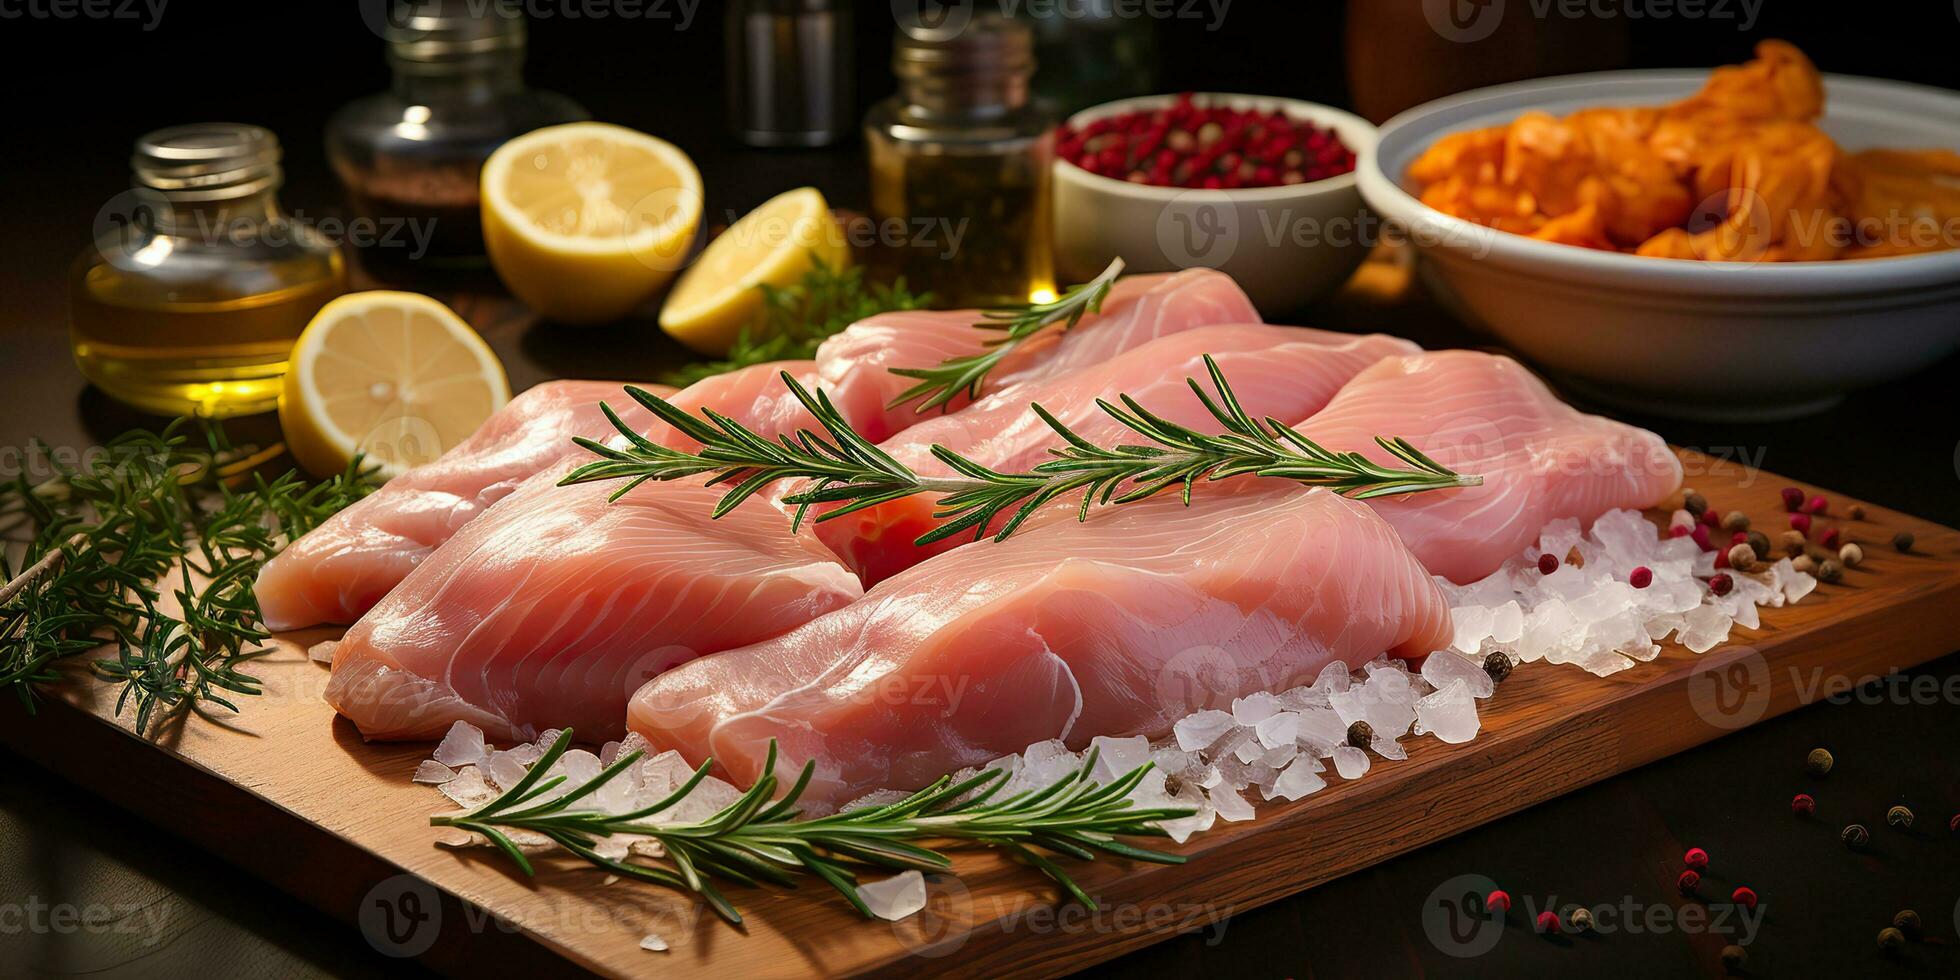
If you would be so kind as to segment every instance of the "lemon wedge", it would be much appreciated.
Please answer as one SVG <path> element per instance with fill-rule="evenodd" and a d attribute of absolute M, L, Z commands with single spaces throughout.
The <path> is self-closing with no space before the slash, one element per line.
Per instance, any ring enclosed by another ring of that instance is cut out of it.
<path fill-rule="evenodd" d="M 576 123 L 538 129 L 503 144 L 490 155 L 482 170 L 481 203 L 486 248 L 496 271 L 511 292 L 544 317 L 568 323 L 587 324 L 615 321 L 652 297 L 684 264 L 702 215 L 702 180 L 692 160 L 674 145 L 643 133 L 610 124 Z"/>
<path fill-rule="evenodd" d="M 330 301 L 314 316 L 295 344 L 277 408 L 288 448 L 303 468 L 320 477 L 340 472 L 358 452 L 387 479 L 434 459 L 469 436 L 511 397 L 503 365 L 478 334 L 446 305 L 421 294 L 379 290 L 348 294 Z"/>
<path fill-rule="evenodd" d="M 662 307 L 658 323 L 669 335 L 696 351 L 709 356 L 724 356 L 742 328 L 757 321 L 763 305 L 759 284 L 787 287 L 797 282 L 817 259 L 837 270 L 851 261 L 846 235 L 820 192 L 811 186 L 784 192 L 752 211 L 715 238 L 679 280 Z"/>

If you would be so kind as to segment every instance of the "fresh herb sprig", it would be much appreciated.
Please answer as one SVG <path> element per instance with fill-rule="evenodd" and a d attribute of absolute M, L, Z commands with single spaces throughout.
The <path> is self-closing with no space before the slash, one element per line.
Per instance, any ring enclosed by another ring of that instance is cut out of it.
<path fill-rule="evenodd" d="M 334 479 L 311 485 L 291 473 L 269 482 L 253 470 L 278 453 L 232 447 L 219 426 L 205 424 L 201 444 L 191 437 L 192 423 L 180 419 L 159 432 L 131 431 L 77 463 L 57 463 L 53 478 L 31 485 L 23 474 L 0 487 L 0 529 L 15 539 L 0 551 L 0 690 L 12 689 L 31 711 L 38 696 L 37 686 L 59 680 L 55 662 L 111 644 L 116 656 L 93 665 L 100 675 L 122 683 L 117 711 L 134 708 L 136 731 L 145 732 L 165 713 L 207 702 L 236 710 L 226 694 L 257 694 L 257 682 L 239 668 L 265 638 L 252 585 L 258 570 L 281 547 L 373 488 L 358 462 Z M 183 572 L 175 615 L 165 610 L 160 583 L 174 571 Z"/>
<path fill-rule="evenodd" d="M 1129 846 L 1118 837 L 1167 837 L 1159 823 L 1192 815 L 1191 808 L 1139 808 L 1126 798 L 1152 768 L 1149 762 L 1104 785 L 1089 778 L 1097 756 L 1093 749 L 1079 769 L 1048 787 L 999 797 L 1008 773 L 994 768 L 957 782 L 949 775 L 899 801 L 805 819 L 797 803 L 814 774 L 814 763 L 805 763 L 796 781 L 777 799 L 777 750 L 772 739 L 760 776 L 744 794 L 708 819 L 691 823 L 664 823 L 655 819 L 687 798 L 708 774 L 713 760 L 704 761 L 685 783 L 653 805 L 618 815 L 577 807 L 640 760 L 641 751 L 628 752 L 587 782 L 572 787 L 548 770 L 573 742 L 567 729 L 517 783 L 491 801 L 466 812 L 430 817 L 431 826 L 453 827 L 480 834 L 510 857 L 528 875 L 535 873 L 531 861 L 505 831 L 522 830 L 539 834 L 585 861 L 619 875 L 699 894 L 729 923 L 740 924 L 743 917 L 715 883 L 717 879 L 750 886 L 793 886 L 798 875 L 813 874 L 833 887 L 862 914 L 872 914 L 857 890 L 856 869 L 873 868 L 949 873 L 950 858 L 918 842 L 953 841 L 999 847 L 1044 873 L 1072 900 L 1093 908 L 1094 902 L 1050 855 L 1093 861 L 1100 854 L 1162 864 L 1182 864 L 1185 857 Z M 600 838 L 633 834 L 658 841 L 671 868 L 598 854 Z"/>
<path fill-rule="evenodd" d="M 625 391 L 639 403 L 701 445 L 696 450 L 671 449 L 640 436 L 607 406 L 601 408 L 627 442 L 618 448 L 580 437 L 576 443 L 601 458 L 572 470 L 559 485 L 626 479 L 614 500 L 642 483 L 708 475 L 710 485 L 733 484 L 712 512 L 720 518 L 772 482 L 787 479 L 811 480 L 814 485 L 783 498 L 797 507 L 793 520 L 798 527 L 814 504 L 844 504 L 815 518 L 820 522 L 916 494 L 938 493 L 937 527 L 916 539 L 921 546 L 971 531 L 976 539 L 988 535 L 997 517 L 1010 515 L 992 537 L 1003 541 L 1046 503 L 1082 490 L 1078 519 L 1086 520 L 1092 505 L 1128 504 L 1176 487 L 1187 506 L 1196 483 L 1252 475 L 1327 487 L 1356 499 L 1481 485 L 1481 476 L 1456 474 L 1400 438 L 1376 437 L 1377 444 L 1408 468 L 1383 466 L 1356 452 L 1331 452 L 1277 419 L 1256 420 L 1243 408 L 1214 359 L 1206 357 L 1211 393 L 1194 378 L 1186 381 L 1225 432 L 1207 435 L 1157 416 L 1125 394 L 1118 405 L 1098 399 L 1100 410 L 1156 445 L 1099 446 L 1081 437 L 1040 405 L 1030 407 L 1064 442 L 1027 473 L 1001 473 L 936 444 L 931 453 L 959 475 L 949 478 L 923 477 L 856 433 L 821 390 L 811 393 L 785 371 L 783 381 L 826 432 L 801 431 L 772 441 L 709 409 L 696 418 L 646 390 L 628 386 Z"/>
<path fill-rule="evenodd" d="M 1073 328 L 1087 312 L 1097 312 L 1125 265 L 1118 257 L 1094 280 L 1073 286 L 1051 301 L 982 312 L 983 321 L 975 324 L 976 329 L 1000 332 L 1000 337 L 988 341 L 988 349 L 978 354 L 952 358 L 929 368 L 892 368 L 890 373 L 920 380 L 893 400 L 891 408 L 922 399 L 915 411 L 920 414 L 948 405 L 963 394 L 970 399 L 978 398 L 987 376 L 1005 357 L 1025 341 L 1060 321 L 1063 330 Z"/>
<path fill-rule="evenodd" d="M 681 388 L 708 377 L 771 361 L 810 359 L 822 342 L 860 320 L 880 313 L 926 308 L 932 301 L 931 293 L 910 293 L 903 276 L 889 284 L 865 282 L 863 266 L 834 267 L 812 254 L 812 265 L 795 285 L 784 287 L 759 283 L 763 307 L 758 321 L 742 327 L 726 359 L 693 363 L 662 376 L 661 381 Z"/>

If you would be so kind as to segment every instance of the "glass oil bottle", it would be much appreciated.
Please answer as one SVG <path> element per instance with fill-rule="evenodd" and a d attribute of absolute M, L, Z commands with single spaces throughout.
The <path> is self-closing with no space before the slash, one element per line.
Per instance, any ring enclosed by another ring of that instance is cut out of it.
<path fill-rule="evenodd" d="M 995 14 L 951 19 L 939 28 L 903 22 L 894 47 L 893 65 L 901 91 L 874 107 L 865 122 L 871 168 L 872 211 L 880 246 L 876 262 L 905 277 L 912 290 L 931 290 L 939 304 L 954 306 L 1014 306 L 1053 294 L 1053 276 L 1049 237 L 1052 136 L 1048 118 L 1030 103 L 1030 81 L 1035 68 L 1032 33 L 1027 25 Z"/>
<path fill-rule="evenodd" d="M 72 353 L 82 374 L 108 395 L 151 413 L 215 418 L 267 411 L 275 407 L 293 343 L 320 307 L 348 289 L 344 261 L 334 246 L 283 213 L 275 196 L 282 180 L 279 143 L 271 132 L 255 126 L 214 122 L 159 130 L 139 139 L 132 162 L 136 185 L 102 209 L 93 244 L 75 261 L 70 284 Z"/>

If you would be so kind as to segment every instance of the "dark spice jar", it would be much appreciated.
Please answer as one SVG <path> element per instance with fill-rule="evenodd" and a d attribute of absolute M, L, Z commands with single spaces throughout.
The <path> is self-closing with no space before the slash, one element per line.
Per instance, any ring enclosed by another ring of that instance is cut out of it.
<path fill-rule="evenodd" d="M 347 237 L 369 270 L 385 275 L 391 271 L 484 268 L 487 264 L 478 205 L 481 164 L 497 146 L 516 136 L 544 126 L 588 119 L 585 109 L 566 97 L 527 89 L 521 76 L 526 46 L 525 21 L 515 4 L 494 0 L 404 0 L 393 5 L 382 30 L 393 75 L 392 90 L 350 102 L 331 117 L 325 137 L 329 159 L 344 188 L 355 222 Z"/>
<path fill-rule="evenodd" d="M 1054 289 L 1049 230 L 1052 135 L 1049 120 L 1029 100 L 1034 64 L 1032 34 L 1026 24 L 995 15 L 982 15 L 929 29 L 915 22 L 901 23 L 892 61 L 901 91 L 873 108 L 865 123 L 871 167 L 872 210 L 878 237 L 877 263 L 906 278 L 914 290 L 930 290 L 942 306 L 996 306 L 1020 304 L 1050 295 Z"/>

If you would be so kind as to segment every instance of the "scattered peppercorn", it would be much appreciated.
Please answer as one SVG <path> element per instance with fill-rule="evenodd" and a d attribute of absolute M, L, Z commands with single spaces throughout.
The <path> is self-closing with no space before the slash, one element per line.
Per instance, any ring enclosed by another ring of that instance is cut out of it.
<path fill-rule="evenodd" d="M 1828 513 L 1828 500 L 1820 494 L 1811 496 L 1804 505 L 1804 511 L 1809 514 L 1824 515 Z"/>
<path fill-rule="evenodd" d="M 1541 555 L 1537 562 L 1537 567 L 1542 574 L 1549 575 L 1557 571 L 1560 565 L 1559 559 L 1550 553 Z"/>
<path fill-rule="evenodd" d="M 1512 904 L 1511 899 L 1507 892 L 1500 889 L 1491 891 L 1485 899 L 1487 909 L 1494 912 L 1501 916 L 1509 911 Z"/>
<path fill-rule="evenodd" d="M 1732 546 L 1727 553 L 1728 562 L 1731 567 L 1739 571 L 1749 571 L 1754 567 L 1756 559 L 1754 550 L 1747 543 L 1740 543 Z"/>
<path fill-rule="evenodd" d="M 1786 487 L 1780 492 L 1786 510 L 1793 512 L 1800 510 L 1806 499 L 1803 491 L 1795 487 Z"/>
<path fill-rule="evenodd" d="M 1840 582 L 1843 576 L 1844 566 L 1837 558 L 1829 558 L 1818 562 L 1815 574 L 1820 581 L 1834 584 Z"/>
<path fill-rule="evenodd" d="M 1298 184 L 1352 172 L 1357 157 L 1333 130 L 1290 116 L 1281 110 L 1243 109 L 1209 104 L 1206 99 L 1185 93 L 1167 107 L 1133 111 L 1099 119 L 1079 127 L 1064 124 L 1055 131 L 1055 155 L 1100 176 L 1137 180 L 1154 185 L 1227 189 Z"/>
<path fill-rule="evenodd" d="M 1960 813 L 1956 813 L 1949 821 L 1949 831 L 1955 833 L 1960 833 Z"/>
<path fill-rule="evenodd" d="M 1509 676 L 1513 668 L 1513 664 L 1508 655 L 1501 651 L 1493 651 L 1484 660 L 1483 667 L 1486 673 L 1496 682 L 1501 683 Z"/>
<path fill-rule="evenodd" d="M 1732 893 L 1731 899 L 1733 903 L 1753 910 L 1757 906 L 1759 899 L 1754 890 L 1746 886 L 1737 887 Z"/>
<path fill-rule="evenodd" d="M 1838 527 L 1833 526 L 1825 529 L 1819 537 L 1819 544 L 1825 548 L 1834 549 L 1838 548 L 1842 543 L 1841 533 Z"/>
<path fill-rule="evenodd" d="M 1732 567 L 1729 560 L 1729 549 L 1725 549 L 1717 551 L 1713 564 L 1715 569 L 1726 569 Z"/>
<path fill-rule="evenodd" d="M 1550 910 L 1545 910 L 1539 914 L 1536 920 L 1536 927 L 1538 932 L 1549 935 L 1556 934 L 1561 931 L 1561 924 L 1558 915 Z"/>
<path fill-rule="evenodd" d="M 1782 533 L 1779 539 L 1785 551 L 1789 556 L 1793 557 L 1803 554 L 1807 542 L 1802 532 L 1794 530 L 1790 530 Z"/>
<path fill-rule="evenodd" d="M 1723 517 L 1722 526 L 1725 530 L 1734 531 L 1746 531 L 1750 526 L 1750 518 L 1744 513 L 1738 510 L 1729 512 Z"/>
<path fill-rule="evenodd" d="M 1699 886 L 1701 879 L 1699 873 L 1693 870 L 1685 870 L 1677 877 L 1677 889 L 1684 895 L 1691 895 L 1695 893 Z"/>
<path fill-rule="evenodd" d="M 1705 526 L 1697 526 L 1692 531 L 1690 535 L 1702 551 L 1715 551 L 1709 532 Z"/>
<path fill-rule="evenodd" d="M 1893 953 L 1905 944 L 1905 938 L 1901 930 L 1894 927 L 1886 927 L 1879 932 L 1877 942 L 1880 950 L 1886 953 Z"/>
<path fill-rule="evenodd" d="M 1372 728 L 1367 721 L 1357 721 L 1349 726 L 1346 737 L 1348 745 L 1357 748 L 1365 749 L 1369 747 L 1373 736 Z"/>
<path fill-rule="evenodd" d="M 1914 821 L 1914 813 L 1904 805 L 1894 805 L 1887 811 L 1886 818 L 1889 825 L 1902 829 L 1910 829 Z"/>
<path fill-rule="evenodd" d="M 1806 769 L 1813 775 L 1821 776 L 1829 773 L 1834 765 L 1834 756 L 1825 748 L 1815 748 L 1809 752 L 1806 761 Z"/>
<path fill-rule="evenodd" d="M 1814 814 L 1816 806 L 1814 798 L 1810 794 L 1799 793 L 1794 796 L 1791 803 L 1792 813 L 1803 818 Z"/>
<path fill-rule="evenodd" d="M 1849 507 L 1847 513 L 1850 519 L 1855 520 L 1863 520 L 1866 515 L 1864 507 L 1860 504 L 1853 503 Z"/>
<path fill-rule="evenodd" d="M 1719 597 L 1727 594 L 1733 589 L 1733 580 L 1726 574 L 1716 574 L 1710 579 L 1708 584 L 1713 594 Z"/>
<path fill-rule="evenodd" d="M 1761 531 L 1752 529 L 1746 533 L 1745 539 L 1755 553 L 1759 561 L 1768 560 L 1771 550 L 1771 544 L 1768 536 Z"/>
<path fill-rule="evenodd" d="M 1685 491 L 1683 509 L 1698 519 L 1709 509 L 1709 504 L 1705 497 L 1698 492 L 1693 490 Z"/>
<path fill-rule="evenodd" d="M 1861 547 L 1856 542 L 1843 545 L 1839 552 L 1839 558 L 1845 567 L 1850 568 L 1857 567 L 1864 560 L 1864 553 Z"/>
<path fill-rule="evenodd" d="M 1853 823 L 1845 827 L 1841 832 L 1841 840 L 1848 846 L 1854 849 L 1863 848 L 1869 841 L 1869 830 L 1860 824 Z"/>
<path fill-rule="evenodd" d="M 1921 933 L 1922 925 L 1920 917 L 1917 912 L 1909 909 L 1897 912 L 1892 921 L 1893 927 L 1898 928 L 1907 939 L 1917 939 Z"/>
<path fill-rule="evenodd" d="M 1747 953 L 1743 946 L 1731 944 L 1724 947 L 1720 954 L 1721 961 L 1725 968 L 1732 972 L 1738 971 L 1747 963 Z"/>
<path fill-rule="evenodd" d="M 1631 586 L 1637 589 L 1645 589 L 1651 585 L 1653 577 L 1651 569 L 1645 566 L 1638 566 L 1629 573 L 1628 581 Z"/>
<path fill-rule="evenodd" d="M 1896 534 L 1892 539 L 1892 543 L 1896 550 L 1903 553 L 1911 551 L 1915 540 L 1913 535 L 1909 532 L 1902 532 Z"/>
<path fill-rule="evenodd" d="M 1792 513 L 1789 518 L 1791 528 L 1807 535 L 1811 529 L 1813 522 L 1810 515 L 1803 513 Z"/>
<path fill-rule="evenodd" d="M 1688 850 L 1684 856 L 1684 862 L 1686 866 L 1697 871 L 1705 869 L 1709 863 L 1709 856 L 1704 849 L 1696 847 Z"/>
<path fill-rule="evenodd" d="M 1809 554 L 1803 554 L 1795 557 L 1792 562 L 1795 571 L 1810 574 L 1815 572 L 1818 563 Z"/>
<path fill-rule="evenodd" d="M 1670 527 L 1669 534 L 1670 538 L 1677 538 L 1691 535 L 1691 528 L 1687 525 L 1674 525 Z"/>
<path fill-rule="evenodd" d="M 1746 532 L 1742 531 L 1736 531 L 1732 533 L 1730 540 L 1731 544 L 1741 544 L 1746 542 L 1748 538 Z"/>
<path fill-rule="evenodd" d="M 1589 909 L 1582 907 L 1573 909 L 1568 915 L 1567 922 L 1572 932 L 1582 934 L 1590 931 L 1594 923 L 1593 914 Z"/>
<path fill-rule="evenodd" d="M 1701 524 L 1712 529 L 1720 529 L 1721 517 L 1719 512 L 1711 508 L 1702 512 L 1698 519 Z"/>
<path fill-rule="evenodd" d="M 1815 563 L 1820 563 L 1825 560 L 1837 558 L 1835 550 L 1812 544 L 1807 544 L 1804 553 Z"/>

